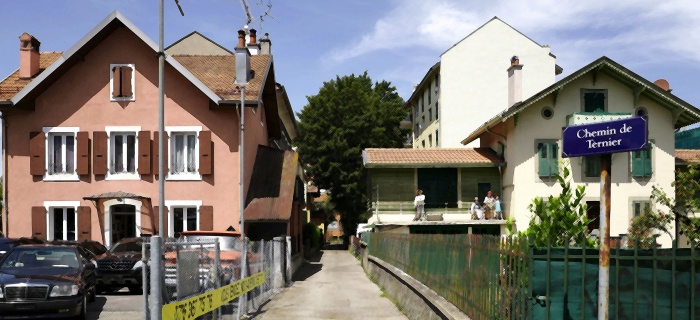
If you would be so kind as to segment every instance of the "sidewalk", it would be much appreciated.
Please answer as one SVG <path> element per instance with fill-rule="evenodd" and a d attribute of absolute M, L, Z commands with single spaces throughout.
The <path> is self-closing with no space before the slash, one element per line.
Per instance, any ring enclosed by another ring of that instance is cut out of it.
<path fill-rule="evenodd" d="M 284 289 L 269 302 L 263 306 L 261 311 L 250 319 L 272 320 L 281 319 L 407 319 L 388 298 L 382 297 L 382 292 L 365 274 L 359 262 L 346 250 L 334 250 L 326 249 L 318 253 L 311 262 L 303 267 L 296 275 L 292 286 Z"/>

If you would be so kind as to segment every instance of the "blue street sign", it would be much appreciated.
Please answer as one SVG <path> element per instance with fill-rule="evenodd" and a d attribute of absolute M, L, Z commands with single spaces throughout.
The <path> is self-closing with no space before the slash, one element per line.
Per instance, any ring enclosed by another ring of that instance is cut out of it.
<path fill-rule="evenodd" d="M 639 117 L 631 117 L 626 119 L 565 127 L 562 128 L 563 157 L 573 157 L 612 153 L 635 151 L 645 148 L 648 141 L 648 121 L 646 117 L 641 116 Z"/>

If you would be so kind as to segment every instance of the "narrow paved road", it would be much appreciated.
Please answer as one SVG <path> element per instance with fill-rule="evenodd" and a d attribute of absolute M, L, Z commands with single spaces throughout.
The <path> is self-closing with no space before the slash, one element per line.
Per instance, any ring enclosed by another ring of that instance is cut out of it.
<path fill-rule="evenodd" d="M 252 319 L 270 320 L 283 319 L 407 319 L 388 298 L 384 297 L 379 287 L 366 276 L 358 260 L 345 250 L 323 250 L 297 273 L 294 283 L 272 298 L 270 302 L 264 305 L 260 313 L 253 315 Z"/>

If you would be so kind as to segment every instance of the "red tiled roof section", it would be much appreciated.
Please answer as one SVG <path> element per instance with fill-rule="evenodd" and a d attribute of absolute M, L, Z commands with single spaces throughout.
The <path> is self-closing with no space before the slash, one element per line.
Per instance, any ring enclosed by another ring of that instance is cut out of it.
<path fill-rule="evenodd" d="M 686 149 L 676 149 L 675 152 L 676 163 L 681 163 L 700 162 L 700 150 Z"/>
<path fill-rule="evenodd" d="M 18 69 L 0 82 L 0 101 L 5 101 L 9 100 L 13 97 L 31 82 L 35 78 L 40 74 L 61 56 L 62 52 L 42 52 L 40 56 L 40 68 L 36 75 L 30 79 L 20 79 L 19 76 L 19 69 Z M 19 63 L 18 59 L 17 63 Z"/>
<path fill-rule="evenodd" d="M 482 163 L 487 164 L 489 163 L 498 164 L 503 162 L 491 148 L 446 148 L 424 149 L 377 149 L 371 148 L 365 150 L 367 156 L 366 163 L 377 164 L 444 164 L 453 163 L 457 164 L 462 163 Z"/>
<path fill-rule="evenodd" d="M 235 79 L 235 57 L 228 55 L 173 55 L 174 58 L 210 89 L 224 100 L 240 100 L 240 91 L 236 90 L 234 83 Z M 270 59 L 270 55 L 256 55 L 251 57 L 251 69 L 254 74 L 246 88 L 246 99 L 258 98 L 260 92 Z"/>

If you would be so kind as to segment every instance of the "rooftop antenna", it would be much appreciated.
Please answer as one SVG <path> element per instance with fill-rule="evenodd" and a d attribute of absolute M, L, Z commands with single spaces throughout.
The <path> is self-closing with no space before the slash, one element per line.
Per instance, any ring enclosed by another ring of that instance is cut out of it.
<path fill-rule="evenodd" d="M 244 30 L 246 31 L 246 35 L 248 32 L 248 25 L 253 21 L 252 16 L 250 12 L 250 8 L 246 0 L 241 0 L 242 5 L 245 13 L 246 15 L 246 22 L 244 26 Z"/>
<path fill-rule="evenodd" d="M 264 13 L 260 15 L 260 29 L 262 32 L 263 26 L 263 21 L 266 19 L 263 17 L 269 17 L 275 21 L 277 21 L 275 17 L 270 14 L 272 7 L 271 1 L 268 0 L 267 4 L 264 5 L 267 7 L 267 8 Z M 263 6 L 263 0 L 260 0 L 258 4 L 258 5 Z"/>

